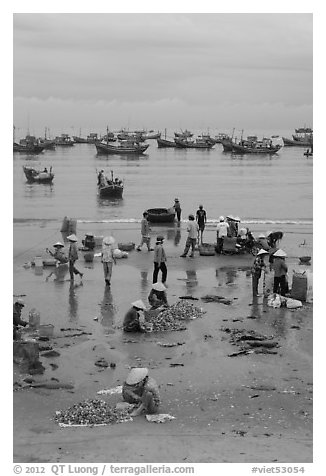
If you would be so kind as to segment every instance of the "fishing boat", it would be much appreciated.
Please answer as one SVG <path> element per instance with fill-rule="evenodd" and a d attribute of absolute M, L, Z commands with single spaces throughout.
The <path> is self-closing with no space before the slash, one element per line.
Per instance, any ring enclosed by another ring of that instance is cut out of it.
<path fill-rule="evenodd" d="M 73 139 L 75 143 L 88 143 L 87 139 L 80 136 L 73 136 Z"/>
<path fill-rule="evenodd" d="M 200 140 L 205 141 L 213 146 L 214 145 L 217 143 L 215 139 L 213 138 L 208 134 L 202 134 L 197 138 Z"/>
<path fill-rule="evenodd" d="M 99 140 L 98 135 L 97 133 L 90 133 L 87 137 L 87 143 L 93 144 Z"/>
<path fill-rule="evenodd" d="M 313 148 L 312 146 L 310 150 L 308 149 L 305 151 L 303 155 L 307 157 L 313 156 Z"/>
<path fill-rule="evenodd" d="M 98 172 L 98 186 L 99 196 L 102 198 L 122 198 L 123 191 L 124 187 L 123 181 L 118 178 L 114 178 L 112 169 L 111 172 L 111 178 L 109 179 L 105 176 L 103 171 Z"/>
<path fill-rule="evenodd" d="M 133 154 L 142 154 L 146 151 L 149 146 L 148 144 L 141 144 L 133 140 L 119 140 L 119 145 L 114 145 L 107 142 L 99 142 L 95 143 L 96 149 L 97 149 L 97 153 L 102 154 L 124 154 L 122 155 L 128 154 L 132 155 Z"/>
<path fill-rule="evenodd" d="M 67 147 L 74 146 L 74 142 L 72 138 L 67 134 L 61 134 L 61 136 L 57 136 L 55 139 L 55 144 L 58 146 L 63 146 Z"/>
<path fill-rule="evenodd" d="M 37 170 L 31 167 L 23 166 L 23 168 L 27 181 L 31 183 L 43 183 L 47 184 L 52 183 L 54 176 L 52 172 L 52 166 L 50 167 L 50 171 L 48 172 L 46 168 L 43 171 Z"/>
<path fill-rule="evenodd" d="M 206 149 L 211 149 L 213 146 L 213 144 L 201 138 L 196 138 L 195 142 L 194 140 L 175 138 L 175 142 L 177 147 L 181 148 L 185 148 Z"/>
<path fill-rule="evenodd" d="M 175 148 L 176 146 L 176 144 L 174 140 L 169 140 L 168 141 L 166 131 L 167 131 L 165 128 L 164 138 L 161 137 L 161 134 L 157 139 L 157 143 L 159 148 L 164 148 L 171 147 Z"/>
<path fill-rule="evenodd" d="M 157 139 L 161 137 L 161 133 L 159 132 L 155 133 L 154 131 L 148 131 L 150 132 L 142 133 L 141 136 L 143 140 L 152 139 Z"/>
<path fill-rule="evenodd" d="M 292 146 L 311 147 L 313 143 L 313 130 L 310 128 L 305 127 L 301 128 L 295 129 L 295 134 L 292 135 L 292 139 L 287 138 L 283 136 L 283 141 L 285 146 Z"/>
<path fill-rule="evenodd" d="M 226 140 L 231 139 L 229 135 L 225 133 L 218 133 L 216 137 L 215 135 L 215 143 L 221 143 Z"/>
<path fill-rule="evenodd" d="M 220 139 L 220 143 L 221 143 L 223 147 L 223 151 L 226 152 L 232 152 L 233 148 L 233 142 L 231 138 L 229 136 L 228 138 Z"/>
<path fill-rule="evenodd" d="M 262 140 L 264 141 L 259 141 L 246 143 L 243 140 L 241 144 L 232 143 L 232 152 L 236 153 L 245 154 L 267 154 L 272 155 L 278 152 L 283 146 L 279 144 L 273 145 L 271 141 Z"/>
<path fill-rule="evenodd" d="M 13 151 L 16 152 L 21 152 L 29 154 L 38 154 L 42 152 L 45 148 L 45 146 L 39 143 L 35 136 L 27 135 L 25 138 L 20 140 L 19 143 L 15 142 L 13 144 Z"/>
<path fill-rule="evenodd" d="M 176 146 L 176 144 L 174 140 L 172 141 L 166 139 L 158 138 L 157 139 L 157 143 L 159 148 L 164 148 L 171 147 L 175 148 Z"/>
<path fill-rule="evenodd" d="M 168 208 L 152 208 L 147 210 L 148 216 L 147 215 L 147 220 L 152 223 L 170 223 L 174 221 L 175 217 L 175 210 L 172 208 L 166 209 Z"/>
<path fill-rule="evenodd" d="M 179 133 L 175 132 L 174 134 L 175 138 L 185 139 L 189 139 L 189 138 L 193 137 L 193 133 L 192 133 L 188 130 L 186 129 L 185 131 L 181 131 L 181 133 Z"/>

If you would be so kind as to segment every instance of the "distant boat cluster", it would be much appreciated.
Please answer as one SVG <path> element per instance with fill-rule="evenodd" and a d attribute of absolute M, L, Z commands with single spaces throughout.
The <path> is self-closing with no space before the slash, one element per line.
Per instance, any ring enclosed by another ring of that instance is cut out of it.
<path fill-rule="evenodd" d="M 186 130 L 179 132 L 174 132 L 174 137 L 170 138 L 166 136 L 166 128 L 164 135 L 160 132 L 142 130 L 130 131 L 123 129 L 115 133 L 109 131 L 101 137 L 96 133 L 90 133 L 87 137 L 77 136 L 70 136 L 65 133 L 52 139 L 46 138 L 37 138 L 29 134 L 18 142 L 13 142 L 13 151 L 31 154 L 38 154 L 47 149 L 54 149 L 58 146 L 63 147 L 71 147 L 77 144 L 94 144 L 98 154 L 144 154 L 150 145 L 145 143 L 148 139 L 156 139 L 158 148 L 177 148 L 210 150 L 216 144 L 222 144 L 224 152 L 232 152 L 236 154 L 275 154 L 284 146 L 294 146 L 307 147 L 305 156 L 313 156 L 313 131 L 310 127 L 297 128 L 291 138 L 273 136 L 259 140 L 257 136 L 249 136 L 245 139 L 241 136 L 240 140 L 222 132 L 213 138 L 208 134 L 201 134 L 194 138 L 192 131 Z"/>

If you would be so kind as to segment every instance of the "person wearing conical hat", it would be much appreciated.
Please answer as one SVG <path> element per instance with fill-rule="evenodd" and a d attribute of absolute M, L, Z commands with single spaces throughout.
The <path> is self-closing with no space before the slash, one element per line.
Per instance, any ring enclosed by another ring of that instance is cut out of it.
<path fill-rule="evenodd" d="M 53 252 L 47 248 L 46 247 L 46 252 L 47 252 L 55 259 L 60 263 L 58 264 L 64 264 L 68 263 L 68 259 L 65 253 L 64 252 L 64 244 L 63 244 L 60 242 L 55 242 L 57 243 L 53 244 L 53 247 L 55 251 Z"/>
<path fill-rule="evenodd" d="M 225 220 L 224 216 L 220 216 L 219 218 L 219 222 L 216 227 L 217 239 L 217 244 L 216 249 L 218 253 L 221 253 L 223 249 L 223 243 L 224 239 L 228 234 L 229 225 Z"/>
<path fill-rule="evenodd" d="M 273 255 L 273 264 L 272 264 L 274 272 L 274 276 L 273 293 L 278 293 L 284 296 L 288 292 L 287 275 L 288 268 L 285 262 L 287 255 L 282 249 L 278 249 Z"/>
<path fill-rule="evenodd" d="M 103 266 L 104 276 L 105 282 L 107 286 L 111 286 L 111 282 L 113 263 L 116 264 L 116 259 L 113 253 L 113 248 L 115 241 L 113 237 L 111 236 L 106 236 L 108 237 L 104 237 L 102 244 L 102 249 L 101 258 Z"/>
<path fill-rule="evenodd" d="M 137 405 L 136 407 L 130 415 L 133 416 L 137 416 L 143 413 L 148 414 L 152 414 L 157 413 L 161 402 L 157 383 L 153 378 L 148 376 L 148 368 L 132 368 L 129 373 L 122 387 L 122 392 L 123 400 L 129 403 Z"/>
<path fill-rule="evenodd" d="M 142 300 L 138 300 L 132 303 L 132 307 L 129 309 L 125 315 L 123 323 L 123 330 L 126 332 L 143 332 L 143 329 L 141 325 L 141 320 L 143 320 L 142 312 L 146 310 L 146 307 Z"/>
<path fill-rule="evenodd" d="M 159 282 L 157 282 L 152 285 L 152 288 L 149 295 L 148 296 L 148 300 L 151 306 L 151 309 L 156 309 L 161 306 L 164 305 L 168 305 L 167 297 L 166 292 L 166 288 L 163 283 Z"/>
<path fill-rule="evenodd" d="M 78 252 L 77 243 L 78 239 L 75 234 L 72 234 L 67 237 L 67 239 L 70 243 L 69 251 L 68 254 L 69 266 L 70 280 L 74 282 L 74 275 L 76 274 L 80 275 L 81 279 L 83 277 L 83 273 L 78 270 L 75 266 L 75 263 L 78 259 Z"/>
<path fill-rule="evenodd" d="M 268 252 L 263 249 L 260 249 L 255 258 L 253 264 L 251 268 L 252 282 L 252 287 L 253 297 L 258 297 L 259 295 L 258 290 L 259 282 L 262 272 L 262 271 L 266 272 L 266 266 L 264 262 L 264 256 L 268 255 Z"/>
<path fill-rule="evenodd" d="M 265 249 L 263 250 L 269 251 L 270 247 L 268 243 L 268 241 L 264 233 L 260 233 L 257 240 L 261 248 Z"/>

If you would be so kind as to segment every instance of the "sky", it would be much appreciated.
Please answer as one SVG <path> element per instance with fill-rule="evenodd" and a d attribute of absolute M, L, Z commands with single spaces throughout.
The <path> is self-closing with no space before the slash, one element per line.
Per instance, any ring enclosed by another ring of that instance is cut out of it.
<path fill-rule="evenodd" d="M 52 134 L 66 133 L 85 136 L 90 132 L 105 132 L 107 125 L 111 131 L 123 128 L 135 129 L 174 130 L 187 128 L 193 130 L 230 132 L 233 128 L 251 133 L 266 131 L 272 133 L 293 132 L 295 127 L 313 126 L 313 13 L 36 13 L 13 13 L 13 117 L 17 138 L 25 136 L 27 132 L 42 136 L 46 126 Z"/>

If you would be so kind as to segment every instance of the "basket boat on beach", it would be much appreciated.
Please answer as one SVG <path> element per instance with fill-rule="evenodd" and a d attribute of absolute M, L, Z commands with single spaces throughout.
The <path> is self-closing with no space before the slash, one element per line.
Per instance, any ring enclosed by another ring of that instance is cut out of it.
<path fill-rule="evenodd" d="M 202 244 L 198 246 L 199 254 L 202 256 L 214 256 L 216 252 L 215 249 L 216 244 L 206 243 L 202 243 Z"/>
<path fill-rule="evenodd" d="M 175 212 L 173 208 L 152 208 L 147 210 L 148 216 L 147 218 L 149 222 L 154 223 L 171 223 L 174 221 L 175 217 Z"/>

